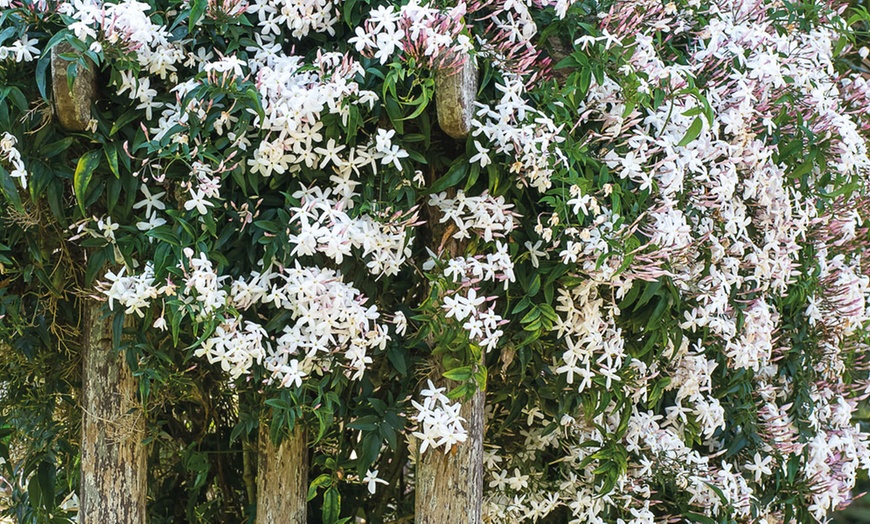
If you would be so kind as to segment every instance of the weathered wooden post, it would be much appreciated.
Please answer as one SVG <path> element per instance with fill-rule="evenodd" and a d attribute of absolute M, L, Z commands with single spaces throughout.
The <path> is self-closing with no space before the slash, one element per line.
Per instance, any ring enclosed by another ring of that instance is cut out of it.
<path fill-rule="evenodd" d="M 81 341 L 83 365 L 81 459 L 79 523 L 88 524 L 101 524 L 109 522 L 137 524 L 146 522 L 147 473 L 146 450 L 142 443 L 144 436 L 144 415 L 137 399 L 138 391 L 136 382 L 124 360 L 124 355 L 113 348 L 113 328 L 111 318 L 104 314 L 102 302 L 81 297 Z M 69 44 L 61 43 L 51 49 L 52 88 L 55 110 L 62 126 L 71 131 L 86 131 L 91 119 L 91 108 L 96 95 L 95 70 L 91 68 L 78 67 L 70 90 L 67 73 L 69 62 L 60 55 L 75 52 Z"/>
<path fill-rule="evenodd" d="M 69 43 L 64 42 L 56 45 L 51 49 L 52 88 L 53 92 L 55 109 L 61 125 L 68 130 L 77 131 L 85 131 L 91 119 L 91 107 L 95 99 L 96 87 L 95 67 L 92 63 L 88 68 L 78 67 L 70 90 L 67 71 L 71 62 L 60 56 L 76 52 Z"/>
<path fill-rule="evenodd" d="M 261 524 L 306 524 L 306 519 L 308 484 L 307 476 L 308 470 L 308 451 L 306 430 L 298 420 L 292 433 L 284 438 L 278 446 L 271 441 L 268 425 L 261 424 L 259 434 L 259 445 L 257 481 L 257 506 L 256 523 Z"/>
<path fill-rule="evenodd" d="M 79 521 L 84 524 L 100 524 L 111 522 L 130 524 L 144 524 L 146 520 L 147 475 L 146 450 L 142 442 L 145 432 L 144 415 L 137 398 L 138 390 L 136 382 L 124 360 L 124 355 L 113 349 L 113 329 L 111 319 L 103 314 L 103 303 L 86 297 L 82 302 L 82 331 L 83 371 L 80 502 Z"/>
<path fill-rule="evenodd" d="M 415 520 L 417 524 L 480 524 L 482 520 L 483 476 L 484 391 L 478 391 L 470 400 L 463 403 L 460 412 L 461 416 L 466 419 L 465 425 L 468 436 L 466 442 L 456 445 L 453 450 L 445 453 L 440 450 L 429 449 L 417 462 L 415 505 Z"/>
<path fill-rule="evenodd" d="M 464 139 L 470 133 L 474 112 L 474 104 L 478 87 L 478 71 L 474 58 L 467 56 L 458 71 L 447 69 L 437 69 L 435 76 L 435 99 L 439 126 L 451 137 L 457 139 Z"/>
<path fill-rule="evenodd" d="M 447 453 L 437 450 L 429 450 L 417 460 L 415 504 L 415 519 L 418 524 L 480 524 L 482 519 L 483 479 L 483 448 L 485 395 L 483 391 L 477 391 L 472 398 L 462 404 L 460 414 L 465 420 L 468 439 Z M 477 64 L 467 56 L 465 62 L 458 72 L 451 73 L 441 70 L 436 72 L 435 83 L 436 108 L 440 127 L 450 136 L 457 139 L 465 139 L 471 130 L 478 82 Z M 445 250 L 453 256 L 461 255 L 466 245 L 451 240 Z M 442 238 L 437 233 L 434 238 Z"/>

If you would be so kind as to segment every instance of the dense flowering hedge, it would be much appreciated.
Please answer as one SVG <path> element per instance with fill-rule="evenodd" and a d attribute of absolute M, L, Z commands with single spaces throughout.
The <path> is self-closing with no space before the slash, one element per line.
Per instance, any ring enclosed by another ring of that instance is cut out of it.
<path fill-rule="evenodd" d="M 257 425 L 269 420 L 274 438 L 298 422 L 310 427 L 314 452 L 312 493 L 327 522 L 357 516 L 376 521 L 408 515 L 415 453 L 443 453 L 467 438 L 458 404 L 481 388 L 487 392 L 485 521 L 643 524 L 684 519 L 700 522 L 812 522 L 849 503 L 858 473 L 870 469 L 870 438 L 851 418 L 867 392 L 868 260 L 868 84 L 862 75 L 867 14 L 835 1 L 484 1 L 402 5 L 355 0 L 124 0 L 0 0 L 0 191 L 0 334 L 10 342 L 3 357 L 5 437 L 2 464 L 20 518 L 51 513 L 76 488 L 75 414 L 62 415 L 56 399 L 75 401 L 75 318 L 67 311 L 82 295 L 105 298 L 148 413 L 153 522 L 240 520 L 248 510 L 243 486 L 225 482 L 227 472 L 242 474 L 240 460 L 214 458 L 243 449 Z M 87 132 L 63 131 L 50 111 L 50 49 L 69 44 L 70 72 L 94 68 L 100 88 Z M 471 133 L 465 142 L 453 140 L 437 128 L 435 71 L 453 71 L 474 60 L 481 77 Z M 32 476 L 58 496 L 36 500 L 24 487 Z"/>

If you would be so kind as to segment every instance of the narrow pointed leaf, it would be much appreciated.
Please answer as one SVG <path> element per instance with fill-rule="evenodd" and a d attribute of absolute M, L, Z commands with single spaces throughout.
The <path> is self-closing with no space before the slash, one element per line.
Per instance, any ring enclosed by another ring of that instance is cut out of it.
<path fill-rule="evenodd" d="M 86 216 L 84 204 L 86 192 L 95 170 L 99 165 L 101 154 L 100 150 L 94 150 L 82 155 L 79 160 L 74 175 L 74 193 L 80 210 L 83 216 Z"/>

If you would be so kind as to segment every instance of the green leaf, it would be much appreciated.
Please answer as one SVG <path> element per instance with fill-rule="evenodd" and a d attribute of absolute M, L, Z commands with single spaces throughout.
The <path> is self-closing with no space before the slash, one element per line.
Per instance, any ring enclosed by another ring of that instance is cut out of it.
<path fill-rule="evenodd" d="M 28 495 L 30 499 L 31 506 L 37 507 L 42 506 L 43 502 L 43 494 L 36 475 L 31 477 L 31 478 L 28 484 Z"/>
<path fill-rule="evenodd" d="M 646 330 L 651 330 L 659 321 L 662 317 L 666 309 L 669 304 L 669 297 L 664 297 L 659 300 L 654 309 L 646 324 Z"/>
<path fill-rule="evenodd" d="M 35 78 L 38 90 L 43 99 L 47 101 L 49 99 L 46 86 L 48 74 L 48 67 L 50 64 L 51 55 L 50 50 L 46 49 L 40 58 L 37 62 L 35 73 Z"/>
<path fill-rule="evenodd" d="M 106 146 L 104 150 L 106 158 L 108 162 L 110 169 L 116 178 L 120 178 L 120 173 L 119 169 L 118 156 L 117 145 L 111 144 Z"/>
<path fill-rule="evenodd" d="M 285 400 L 277 398 L 271 398 L 265 400 L 265 404 L 275 409 L 282 410 L 286 410 L 290 409 L 290 406 Z"/>
<path fill-rule="evenodd" d="M 552 68 L 556 70 L 570 68 L 575 68 L 580 65 L 576 58 L 575 59 L 572 55 L 568 55 L 556 64 L 556 65 Z"/>
<path fill-rule="evenodd" d="M 29 106 L 27 99 L 20 89 L 16 87 L 11 87 L 8 94 L 11 100 L 16 107 L 22 112 L 26 112 Z"/>
<path fill-rule="evenodd" d="M 348 0 L 344 2 L 343 7 L 344 14 L 343 18 L 348 27 L 352 28 L 357 25 L 353 19 L 353 11 L 356 4 L 358 0 Z"/>
<path fill-rule="evenodd" d="M 447 393 L 447 397 L 452 400 L 461 399 L 465 399 L 471 396 L 476 390 L 474 386 L 473 386 L 466 383 L 461 385 L 454 388 Z"/>
<path fill-rule="evenodd" d="M 78 74 L 78 69 L 81 64 L 77 61 L 78 57 L 72 53 L 65 53 L 60 55 L 64 59 L 69 61 L 66 68 L 67 80 L 67 89 L 70 93 L 73 92 L 73 84 Z"/>
<path fill-rule="evenodd" d="M 17 28 L 13 26 L 5 29 L 1 32 L 0 33 L 0 44 L 4 43 L 7 39 L 11 37 L 17 30 Z"/>
<path fill-rule="evenodd" d="M 465 366 L 457 368 L 447 371 L 443 374 L 444 378 L 451 380 L 462 382 L 466 381 L 471 378 L 473 371 L 471 366 Z"/>
<path fill-rule="evenodd" d="M 73 137 L 65 137 L 65 138 L 44 146 L 40 148 L 40 156 L 45 159 L 51 158 L 58 155 L 69 148 L 73 142 Z"/>
<path fill-rule="evenodd" d="M 208 3 L 207 0 L 193 0 L 191 3 L 191 7 L 188 26 L 188 32 L 192 33 L 195 27 L 203 17 Z"/>
<path fill-rule="evenodd" d="M 387 112 L 387 114 L 395 129 L 400 135 L 404 133 L 404 123 L 402 117 L 402 111 L 397 101 L 392 96 L 387 96 L 384 100 L 384 106 Z"/>
<path fill-rule="evenodd" d="M 717 524 L 715 520 L 707 516 L 690 512 L 684 514 L 687 520 L 697 523 L 702 524 Z"/>
<path fill-rule="evenodd" d="M 17 187 L 9 174 L 4 167 L 0 164 L 0 189 L 6 201 L 11 202 L 14 208 L 20 212 L 23 211 L 23 207 Z"/>
<path fill-rule="evenodd" d="M 264 109 L 262 103 L 259 92 L 252 87 L 247 89 L 245 93 L 247 97 L 252 103 L 256 112 L 262 120 L 265 116 Z"/>
<path fill-rule="evenodd" d="M 310 501 L 317 495 L 317 491 L 320 487 L 327 486 L 331 485 L 332 481 L 331 476 L 327 474 L 321 474 L 315 479 L 311 482 L 308 492 L 307 500 Z"/>
<path fill-rule="evenodd" d="M 527 294 L 515 305 L 511 313 L 515 315 L 523 311 L 529 307 L 532 303 Z"/>
<path fill-rule="evenodd" d="M 725 495 L 723 491 L 717 486 L 709 482 L 703 481 L 710 489 L 714 491 L 714 492 L 723 504 L 727 506 L 729 503 L 728 499 Z"/>
<path fill-rule="evenodd" d="M 556 322 L 559 318 L 559 317 L 555 310 L 548 304 L 542 304 L 536 307 L 541 311 L 542 316 L 546 318 L 552 322 Z"/>
<path fill-rule="evenodd" d="M 395 430 L 391 425 L 387 424 L 383 424 L 379 426 L 379 433 L 383 439 L 387 441 L 389 446 L 391 450 L 396 451 L 398 448 L 398 438 L 397 434 Z"/>
<path fill-rule="evenodd" d="M 542 312 L 537 305 L 535 306 L 519 321 L 523 324 L 529 324 L 535 321 L 540 318 Z"/>
<path fill-rule="evenodd" d="M 429 103 L 431 99 L 431 93 L 424 88 L 423 92 L 418 98 L 411 102 L 404 105 L 414 106 L 415 105 L 418 107 L 409 115 L 401 118 L 401 120 L 409 120 L 413 119 L 417 117 L 425 110 Z"/>
<path fill-rule="evenodd" d="M 380 419 L 377 415 L 367 415 L 358 418 L 352 422 L 348 424 L 349 428 L 367 431 L 373 431 L 377 428 L 377 424 Z"/>
<path fill-rule="evenodd" d="M 541 285 L 541 281 L 540 274 L 535 274 L 531 282 L 528 287 L 528 295 L 533 296 L 537 295 L 537 294 L 540 289 Z"/>
<path fill-rule="evenodd" d="M 323 520 L 324 524 L 336 524 L 339 519 L 341 498 L 338 489 L 334 486 L 332 486 L 325 491 L 322 512 Z"/>
<path fill-rule="evenodd" d="M 383 442 L 378 433 L 374 432 L 370 432 L 365 434 L 360 445 L 356 449 L 358 453 L 358 457 L 357 470 L 360 475 L 364 475 L 366 470 L 368 470 L 378 457 Z"/>
<path fill-rule="evenodd" d="M 534 332 L 540 330 L 542 326 L 542 322 L 540 318 L 537 319 L 529 324 L 523 326 L 523 330 L 525 331 Z"/>
<path fill-rule="evenodd" d="M 469 173 L 464 189 L 466 192 L 470 191 L 479 178 L 481 168 L 479 164 L 476 163 L 472 165 L 471 164 Z"/>
<path fill-rule="evenodd" d="M 114 135 L 121 129 L 125 126 L 129 124 L 141 116 L 142 112 L 141 110 L 130 110 L 116 118 L 112 125 L 110 132 L 110 136 Z"/>
<path fill-rule="evenodd" d="M 647 284 L 645 284 L 643 293 L 640 298 L 635 304 L 633 310 L 637 311 L 649 302 L 652 297 L 656 295 L 659 289 L 661 288 L 662 282 L 658 280 Z M 639 288 L 639 283 L 634 286 Z"/>
<path fill-rule="evenodd" d="M 477 388 L 482 391 L 485 391 L 488 377 L 488 373 L 486 367 L 480 366 L 476 372 L 473 375 L 474 380 L 477 384 Z"/>
<path fill-rule="evenodd" d="M 682 140 L 676 146 L 682 147 L 686 146 L 698 137 L 703 129 L 703 122 L 700 117 L 696 117 L 693 121 Z"/>
<path fill-rule="evenodd" d="M 322 408 L 313 411 L 314 414 L 318 421 L 318 431 L 314 443 L 319 442 L 324 437 L 332 422 L 332 411 Z"/>
<path fill-rule="evenodd" d="M 112 335 L 113 347 L 114 351 L 120 351 L 123 332 L 124 319 L 125 315 L 123 309 L 119 307 L 117 312 L 114 314 Z"/>
<path fill-rule="evenodd" d="M 399 348 L 391 345 L 387 350 L 387 358 L 400 375 L 405 376 L 407 375 L 407 364 L 404 353 Z"/>
<path fill-rule="evenodd" d="M 98 149 L 82 155 L 79 160 L 74 175 L 74 190 L 77 203 L 83 216 L 87 216 L 85 209 L 85 195 L 95 170 L 98 166 L 100 162 L 101 153 Z"/>
<path fill-rule="evenodd" d="M 147 236 L 161 240 L 175 246 L 180 246 L 181 242 L 178 236 L 172 232 L 169 226 L 164 225 L 150 230 L 145 233 Z"/>
<path fill-rule="evenodd" d="M 430 188 L 430 193 L 436 193 L 457 185 L 465 176 L 468 170 L 468 164 L 465 158 L 463 157 L 455 161 L 446 174 L 435 181 Z"/>
<path fill-rule="evenodd" d="M 56 475 L 54 465 L 47 461 L 44 461 L 39 464 L 37 472 L 37 476 L 42 496 L 42 504 L 45 509 L 51 509 L 54 504 L 55 482 Z"/>

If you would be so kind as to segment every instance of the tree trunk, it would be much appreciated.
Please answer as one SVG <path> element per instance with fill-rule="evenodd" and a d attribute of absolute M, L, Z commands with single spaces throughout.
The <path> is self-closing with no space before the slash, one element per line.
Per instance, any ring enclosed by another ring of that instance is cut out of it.
<path fill-rule="evenodd" d="M 102 303 L 89 299 L 82 299 L 83 317 L 82 333 L 83 343 L 83 383 L 82 402 L 83 413 L 81 451 L 80 522 L 84 524 L 99 524 L 112 523 L 137 524 L 146 522 L 147 473 L 146 466 L 146 450 L 142 442 L 144 435 L 144 417 L 137 399 L 137 385 L 121 353 L 113 350 L 111 317 L 103 317 Z"/>
<path fill-rule="evenodd" d="M 415 523 L 420 524 L 480 524 L 482 520 L 483 474 L 484 398 L 484 391 L 477 391 L 471 399 L 463 403 L 460 412 L 465 421 L 468 434 L 466 442 L 457 445 L 450 451 L 446 453 L 439 449 L 430 449 L 417 459 L 415 506 Z"/>
<path fill-rule="evenodd" d="M 308 457 L 307 434 L 298 420 L 292 434 L 284 438 L 280 445 L 275 446 L 270 438 L 268 425 L 261 424 L 259 435 L 259 452 L 257 482 L 257 524 L 306 524 L 306 519 L 308 484 L 307 478 L 308 468 Z"/>
<path fill-rule="evenodd" d="M 54 46 L 51 51 L 52 89 L 54 97 L 54 102 L 59 121 L 64 128 L 74 131 L 84 131 L 88 126 L 91 119 L 91 109 L 96 93 L 96 87 L 95 64 L 89 61 L 87 68 L 77 67 L 76 74 L 71 87 L 68 80 L 67 69 L 71 62 L 61 57 L 62 54 L 73 54 L 77 52 L 69 43 L 63 42 Z"/>
<path fill-rule="evenodd" d="M 482 520 L 484 415 L 485 391 L 477 391 L 472 398 L 462 404 L 460 414 L 464 419 L 468 437 L 466 442 L 457 445 L 446 453 L 439 449 L 428 449 L 421 457 L 418 451 L 415 486 L 415 523 L 420 524 L 480 524 Z M 465 138 L 471 130 L 474 112 L 474 103 L 478 87 L 478 71 L 473 59 L 469 56 L 459 71 L 452 74 L 440 69 L 435 74 L 436 108 L 439 125 L 450 136 L 457 139 Z M 431 211 L 428 226 L 432 235 L 432 250 L 440 255 L 445 253 L 452 257 L 464 255 L 468 242 L 453 239 L 450 232 Z M 433 363 L 435 369 L 440 369 L 437 363 Z"/>
<path fill-rule="evenodd" d="M 458 71 L 448 71 L 441 69 L 436 70 L 435 79 L 435 99 L 438 122 L 443 131 L 453 138 L 458 139 L 465 138 L 470 132 L 475 109 L 474 105 L 478 87 L 478 70 L 472 57 L 466 56 L 465 61 Z"/>

